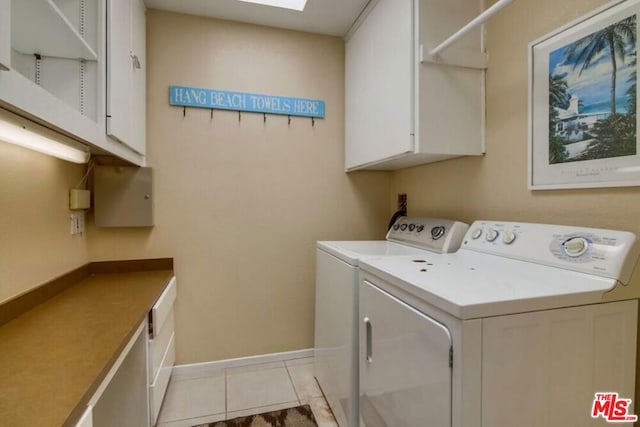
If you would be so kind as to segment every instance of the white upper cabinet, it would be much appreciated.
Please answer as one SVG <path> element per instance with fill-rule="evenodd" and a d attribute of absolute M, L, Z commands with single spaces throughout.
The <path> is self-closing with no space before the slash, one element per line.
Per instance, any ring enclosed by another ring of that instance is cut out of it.
<path fill-rule="evenodd" d="M 98 152 L 106 152 L 139 165 L 145 164 L 144 147 L 132 149 L 116 139 L 107 136 L 106 109 L 106 32 L 108 17 L 105 0 L 0 0 L 0 106 L 92 146 Z M 136 119 L 144 124 L 144 110 L 138 109 L 126 112 L 130 116 L 140 115 Z M 144 22 L 139 33 L 144 47 Z M 131 22 L 126 31 L 131 31 Z M 117 27 L 113 27 L 116 32 L 120 31 Z"/>
<path fill-rule="evenodd" d="M 10 24 L 11 18 L 10 10 L 11 4 L 11 0 L 0 0 L 0 71 L 8 71 L 10 66 L 11 46 L 10 34 L 11 28 Z"/>
<path fill-rule="evenodd" d="M 145 154 L 145 80 L 146 66 L 145 43 L 145 7 L 141 0 L 108 0 L 108 7 L 109 15 L 107 53 L 108 57 L 107 82 L 107 133 L 140 153 Z"/>
<path fill-rule="evenodd" d="M 465 57 L 480 58 L 484 56 L 482 28 L 472 31 L 440 56 L 429 58 L 428 52 L 482 11 L 482 2 L 478 0 L 379 0 L 371 3 L 361 19 L 348 35 L 346 46 L 346 80 L 345 167 L 347 171 L 359 169 L 396 169 L 466 155 L 481 155 L 484 151 L 484 67 L 466 63 Z"/>

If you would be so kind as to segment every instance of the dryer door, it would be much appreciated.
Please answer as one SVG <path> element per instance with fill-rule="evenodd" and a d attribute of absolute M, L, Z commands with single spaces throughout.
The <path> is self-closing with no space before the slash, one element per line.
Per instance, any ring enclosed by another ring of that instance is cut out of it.
<path fill-rule="evenodd" d="M 360 405 L 361 427 L 451 427 L 451 405 L 452 371 L 450 363 L 451 335 L 445 326 L 411 307 L 368 281 L 360 283 Z"/>

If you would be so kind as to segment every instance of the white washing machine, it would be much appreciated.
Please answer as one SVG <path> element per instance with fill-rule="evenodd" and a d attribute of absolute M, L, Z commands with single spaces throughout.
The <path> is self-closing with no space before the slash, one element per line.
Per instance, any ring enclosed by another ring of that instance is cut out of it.
<path fill-rule="evenodd" d="M 358 261 L 366 257 L 395 256 L 409 255 L 419 257 L 457 250 L 468 228 L 467 224 L 444 219 L 402 217 L 395 222 L 384 241 L 326 241 L 317 243 L 315 322 L 315 346 L 314 373 L 341 427 L 358 426 Z"/>
<path fill-rule="evenodd" d="M 605 418 L 591 416 L 595 392 L 617 392 L 621 398 L 634 400 L 638 299 L 617 300 L 633 292 L 616 292 L 628 282 L 638 255 L 634 234 L 620 231 L 509 222 L 478 221 L 473 224 L 457 253 L 434 256 L 407 256 L 368 258 L 360 260 L 360 424 L 369 427 L 395 426 L 410 427 L 557 427 L 607 425 Z"/>

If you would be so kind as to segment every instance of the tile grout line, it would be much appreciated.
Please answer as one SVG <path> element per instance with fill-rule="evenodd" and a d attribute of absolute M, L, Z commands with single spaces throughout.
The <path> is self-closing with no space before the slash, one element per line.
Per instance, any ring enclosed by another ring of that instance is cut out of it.
<path fill-rule="evenodd" d="M 291 374 L 289 370 L 289 366 L 287 366 L 286 362 L 284 363 L 287 374 L 288 377 L 297 399 L 299 405 L 303 405 L 302 404 L 300 397 L 296 388 Z"/>

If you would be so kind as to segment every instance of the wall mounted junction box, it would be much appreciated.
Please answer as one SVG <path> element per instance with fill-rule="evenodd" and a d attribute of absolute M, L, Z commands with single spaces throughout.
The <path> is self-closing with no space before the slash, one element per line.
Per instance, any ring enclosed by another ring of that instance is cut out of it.
<path fill-rule="evenodd" d="M 90 208 L 90 191 L 82 189 L 69 189 L 69 210 L 84 210 Z"/>
<path fill-rule="evenodd" d="M 153 226 L 152 168 L 146 167 L 118 166 L 95 166 L 94 171 L 94 214 L 95 224 L 99 227 L 148 227 Z"/>

